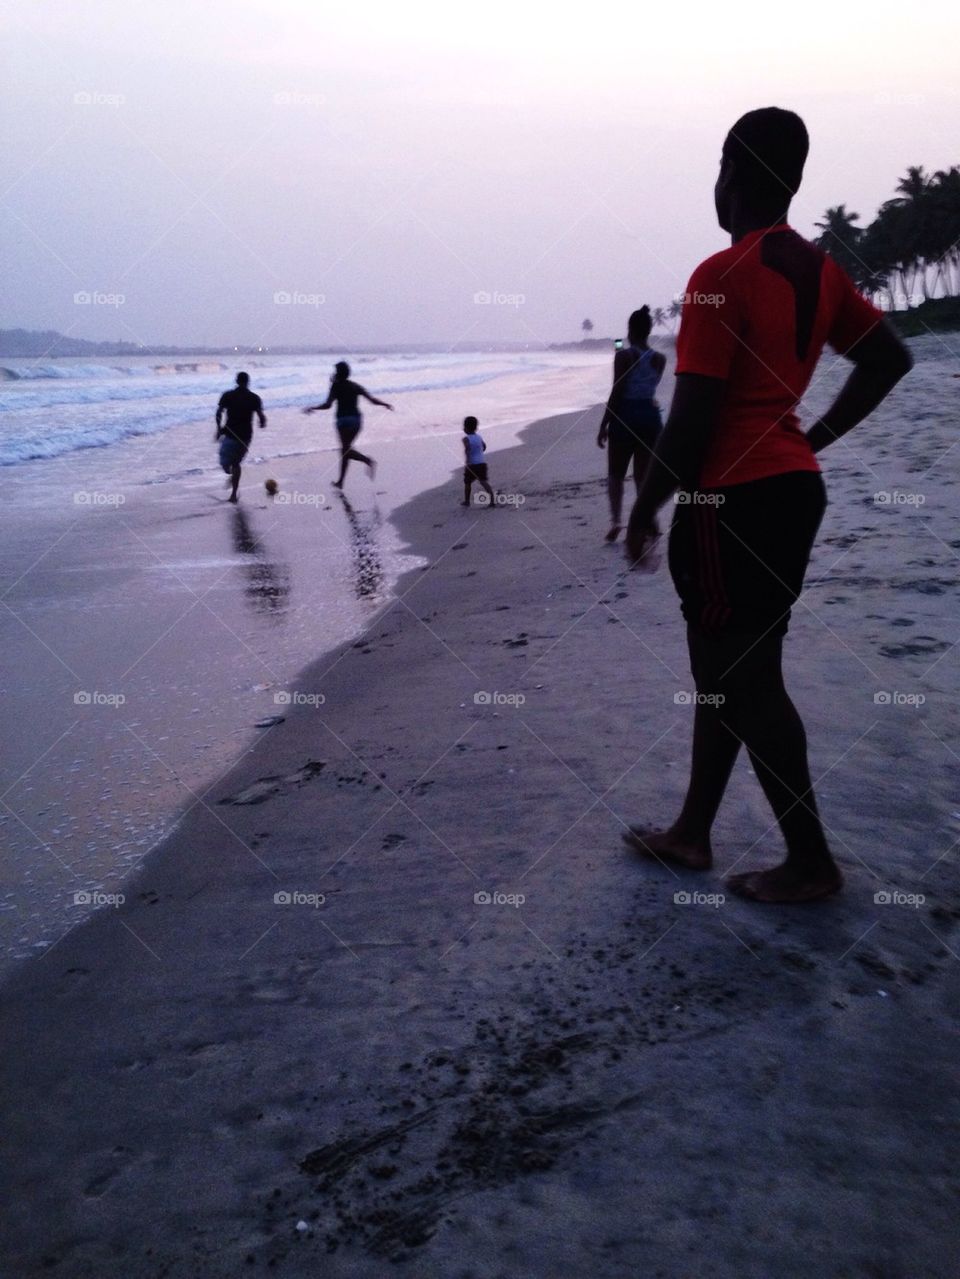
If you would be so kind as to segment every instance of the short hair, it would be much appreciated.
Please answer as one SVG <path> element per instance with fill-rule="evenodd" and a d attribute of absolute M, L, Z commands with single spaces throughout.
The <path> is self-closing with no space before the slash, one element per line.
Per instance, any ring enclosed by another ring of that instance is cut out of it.
<path fill-rule="evenodd" d="M 775 107 L 768 107 L 747 112 L 730 129 L 723 146 L 723 157 L 734 165 L 736 182 L 758 198 L 767 199 L 795 195 L 800 185 L 804 166 L 809 150 L 809 136 L 803 120 L 794 112 Z"/>
<path fill-rule="evenodd" d="M 350 367 L 348 363 L 344 361 L 340 361 L 335 364 L 335 371 L 338 377 L 344 379 L 350 376 Z"/>
<path fill-rule="evenodd" d="M 236 383 L 239 385 L 247 385 L 249 382 L 249 375 L 246 371 L 241 371 L 236 374 Z"/>
<path fill-rule="evenodd" d="M 463 423 L 465 431 L 469 432 L 475 430 L 478 426 L 478 419 L 474 416 L 466 416 Z"/>
<path fill-rule="evenodd" d="M 652 326 L 650 309 L 648 305 L 644 305 L 630 315 L 628 322 L 628 335 L 634 334 L 644 340 L 649 336 Z"/>

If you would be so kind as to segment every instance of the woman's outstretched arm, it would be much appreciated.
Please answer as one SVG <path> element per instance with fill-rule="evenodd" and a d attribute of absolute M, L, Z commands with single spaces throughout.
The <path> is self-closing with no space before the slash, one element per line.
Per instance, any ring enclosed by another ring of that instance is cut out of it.
<path fill-rule="evenodd" d="M 387 409 L 393 411 L 393 406 L 390 404 L 372 395 L 363 388 L 359 388 L 359 393 L 373 404 Z"/>
<path fill-rule="evenodd" d="M 325 402 L 320 404 L 304 408 L 303 412 L 308 415 L 315 411 L 320 411 L 329 409 L 332 405 L 334 401 L 332 396 L 328 396 Z"/>

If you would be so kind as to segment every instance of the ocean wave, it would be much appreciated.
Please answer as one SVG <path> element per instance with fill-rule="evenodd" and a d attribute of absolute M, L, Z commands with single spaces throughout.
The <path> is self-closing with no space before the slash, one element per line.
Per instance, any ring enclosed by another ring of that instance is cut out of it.
<path fill-rule="evenodd" d="M 230 386 L 226 378 L 208 374 L 186 377 L 170 374 L 153 378 L 141 376 L 109 380 L 92 379 L 78 384 L 65 385 L 52 382 L 9 385 L 0 395 L 0 419 L 7 415 L 68 406 L 108 405 L 112 403 L 141 402 L 180 398 L 187 402 L 200 397 L 214 401 Z M 273 388 L 302 385 L 300 373 L 290 371 L 277 374 L 266 373 L 257 379 L 255 388 L 262 392 Z"/>
<path fill-rule="evenodd" d="M 72 380 L 77 379 L 109 378 L 130 375 L 131 369 L 120 366 L 111 366 L 94 364 L 76 365 L 46 364 L 29 363 L 0 366 L 0 381 Z"/>
<path fill-rule="evenodd" d="M 177 426 L 212 419 L 217 399 L 226 388 L 224 376 L 176 373 L 153 377 L 136 368 L 110 380 L 92 372 L 85 381 L 75 376 L 70 386 L 61 384 L 59 374 L 42 386 L 10 384 L 0 394 L 0 468 L 52 458 L 73 452 L 107 447 L 137 437 L 153 435 Z M 392 358 L 363 372 L 372 394 L 391 396 L 476 386 L 513 374 L 537 372 L 550 366 L 521 356 L 495 366 L 452 373 L 458 361 L 462 368 L 464 358 L 441 354 L 432 362 L 417 356 L 404 366 Z M 264 396 L 266 411 L 299 407 L 315 400 L 327 383 L 324 369 L 316 364 L 257 369 L 253 387 Z"/>

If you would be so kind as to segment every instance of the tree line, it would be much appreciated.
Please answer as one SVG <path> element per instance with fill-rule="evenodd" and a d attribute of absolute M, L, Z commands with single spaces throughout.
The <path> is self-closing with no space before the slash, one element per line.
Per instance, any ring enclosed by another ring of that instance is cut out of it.
<path fill-rule="evenodd" d="M 817 227 L 822 232 L 815 242 L 834 257 L 863 292 L 876 298 L 892 310 L 906 308 L 938 296 L 955 297 L 960 291 L 960 167 L 956 166 L 927 175 L 922 166 L 911 166 L 896 185 L 896 195 L 881 206 L 875 219 L 867 227 L 858 226 L 860 215 L 847 209 L 844 203 L 826 210 Z"/>
<path fill-rule="evenodd" d="M 860 216 L 842 204 L 827 209 L 816 226 L 821 233 L 814 242 L 833 257 L 853 279 L 858 288 L 888 310 L 904 309 L 935 297 L 954 297 L 960 294 L 960 165 L 929 174 L 920 166 L 911 166 L 897 184 L 895 195 L 881 206 L 876 217 L 868 226 L 859 226 Z M 654 328 L 678 320 L 683 303 L 675 298 L 667 307 L 653 308 L 651 316 Z"/>

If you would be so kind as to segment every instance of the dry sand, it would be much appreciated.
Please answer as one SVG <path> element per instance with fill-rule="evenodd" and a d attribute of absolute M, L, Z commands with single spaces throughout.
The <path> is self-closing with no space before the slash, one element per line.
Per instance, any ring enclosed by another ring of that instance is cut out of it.
<path fill-rule="evenodd" d="M 585 1276 L 952 1276 L 957 1274 L 957 895 L 956 537 L 942 455 L 951 443 L 940 369 L 921 365 L 890 408 L 826 463 L 832 502 L 788 645 L 788 681 L 807 721 L 824 816 L 849 889 L 821 907 L 779 908 L 675 901 L 675 893 L 723 894 L 722 879 L 647 867 L 619 847 L 623 821 L 669 821 L 683 792 L 691 717 L 682 628 L 667 574 L 624 574 L 620 552 L 601 545 L 605 516 L 595 412 L 537 423 L 518 449 L 490 455 L 492 480 L 525 504 L 496 511 L 460 509 L 457 482 L 416 499 L 400 516 L 401 531 L 430 565 L 409 575 L 367 633 L 306 671 L 297 689 L 325 695 L 323 706 L 294 705 L 145 866 L 120 909 L 103 911 L 12 977 L 2 990 L 3 1275 L 160 1276 Z M 779 842 L 755 780 L 741 761 L 715 832 L 720 872 L 778 858 Z M 925 493 L 925 504 L 873 501 L 893 489 Z M 921 904 L 874 901 L 878 890 L 925 897 Z M 277 892 L 326 898 L 276 904 Z"/>

